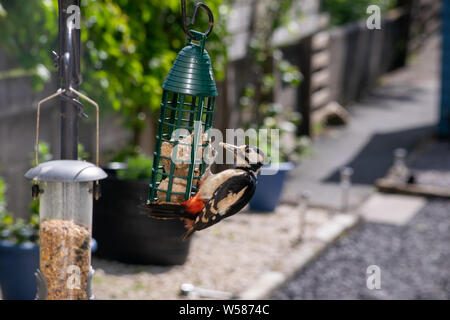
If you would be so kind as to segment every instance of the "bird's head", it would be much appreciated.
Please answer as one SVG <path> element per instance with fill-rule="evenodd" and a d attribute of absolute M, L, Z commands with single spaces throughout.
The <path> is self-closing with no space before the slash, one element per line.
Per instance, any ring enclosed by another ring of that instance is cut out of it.
<path fill-rule="evenodd" d="M 236 168 L 240 168 L 245 170 L 249 170 L 257 174 L 260 169 L 265 163 L 265 155 L 261 150 L 254 146 L 244 145 L 240 146 L 236 146 L 229 144 L 221 142 L 220 145 L 226 150 L 230 152 L 234 155 Z"/>

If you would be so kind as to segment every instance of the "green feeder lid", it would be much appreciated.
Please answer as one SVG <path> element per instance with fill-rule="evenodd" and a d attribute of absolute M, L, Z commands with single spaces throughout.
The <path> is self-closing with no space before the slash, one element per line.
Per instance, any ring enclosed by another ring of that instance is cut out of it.
<path fill-rule="evenodd" d="M 212 68 L 211 60 L 208 53 L 204 48 L 204 42 L 206 38 L 201 40 L 201 45 L 194 44 L 188 41 L 188 45 L 181 50 L 176 59 L 163 85 L 163 89 L 172 92 L 195 96 L 217 96 L 218 94 Z"/>

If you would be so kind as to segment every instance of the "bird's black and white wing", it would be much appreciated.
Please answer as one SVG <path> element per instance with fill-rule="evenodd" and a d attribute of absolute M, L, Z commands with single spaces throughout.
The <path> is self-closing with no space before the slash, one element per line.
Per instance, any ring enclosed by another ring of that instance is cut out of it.
<path fill-rule="evenodd" d="M 200 230 L 206 228 L 218 222 L 223 219 L 232 215 L 238 212 L 249 202 L 255 191 L 255 186 L 256 182 L 253 176 L 244 171 L 237 173 L 235 171 L 234 175 L 227 175 L 225 180 L 217 180 L 217 188 L 212 192 L 208 198 L 202 211 L 199 213 L 194 222 L 194 230 Z"/>

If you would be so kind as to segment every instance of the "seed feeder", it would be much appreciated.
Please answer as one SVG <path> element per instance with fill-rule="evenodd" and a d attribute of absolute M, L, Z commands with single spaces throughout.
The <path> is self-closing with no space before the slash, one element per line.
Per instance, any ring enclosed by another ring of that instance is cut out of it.
<path fill-rule="evenodd" d="M 96 165 L 88 162 L 76 160 L 60 160 L 50 161 L 38 164 L 39 126 L 40 105 L 54 97 L 62 95 L 65 90 L 61 90 L 56 94 L 43 100 L 38 105 L 37 127 L 35 151 L 35 159 L 37 166 L 29 170 L 25 176 L 33 181 L 32 194 L 34 199 L 40 198 L 40 268 L 37 272 L 38 286 L 38 299 L 52 299 L 79 300 L 93 298 L 90 289 L 90 281 L 93 271 L 90 265 L 90 246 L 92 225 L 93 197 L 98 199 L 100 195 L 98 180 L 106 178 L 106 174 L 98 165 L 99 146 L 97 133 L 96 156 L 97 156 Z M 72 89 L 79 96 L 90 99 Z M 97 131 L 99 121 L 97 107 Z"/>
<path fill-rule="evenodd" d="M 84 300 L 93 298 L 90 287 L 93 270 L 91 266 L 91 250 L 90 246 L 92 225 L 93 198 L 99 199 L 100 193 L 98 180 L 106 178 L 106 174 L 99 166 L 99 106 L 92 100 L 73 88 L 81 82 L 79 73 L 79 40 L 75 35 L 78 31 L 67 27 L 65 23 L 67 16 L 66 8 L 71 4 L 79 4 L 80 1 L 60 0 L 59 4 L 60 24 L 60 49 L 64 53 L 59 55 L 54 53 L 59 70 L 61 88 L 54 94 L 40 101 L 37 107 L 35 153 L 36 166 L 28 171 L 25 176 L 33 181 L 32 192 L 34 200 L 39 197 L 40 221 L 40 269 L 36 272 L 38 291 L 36 299 L 59 300 Z M 61 160 L 50 161 L 39 164 L 39 157 L 38 153 L 39 139 L 40 110 L 42 104 L 58 97 L 61 101 Z M 85 116 L 79 98 L 85 100 L 96 108 L 96 164 L 77 160 L 78 131 L 77 120 L 79 115 Z"/>
<path fill-rule="evenodd" d="M 214 79 L 211 61 L 208 53 L 205 49 L 206 39 L 213 29 L 214 20 L 211 10 L 203 3 L 196 4 L 192 20 L 194 24 L 199 8 L 203 8 L 209 15 L 209 29 L 204 33 L 187 29 L 186 22 L 186 5 L 185 0 L 181 0 L 183 28 L 187 36 L 187 45 L 179 53 L 169 73 L 162 86 L 163 92 L 155 146 L 154 157 L 147 208 L 151 211 L 182 210 L 181 203 L 197 193 L 198 183 L 206 169 L 205 154 L 210 141 L 200 132 L 205 132 L 212 126 L 215 98 L 218 94 Z M 184 130 L 185 134 L 174 137 L 174 132 L 178 129 Z"/>

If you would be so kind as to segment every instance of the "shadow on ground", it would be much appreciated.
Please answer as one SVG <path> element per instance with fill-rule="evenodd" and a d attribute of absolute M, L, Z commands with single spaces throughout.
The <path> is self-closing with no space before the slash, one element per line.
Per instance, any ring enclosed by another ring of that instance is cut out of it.
<path fill-rule="evenodd" d="M 352 177 L 352 182 L 356 184 L 361 184 L 370 185 L 374 184 L 375 180 L 384 176 L 393 162 L 393 151 L 397 148 L 404 148 L 408 150 L 412 149 L 422 140 L 434 133 L 435 126 L 424 126 L 416 128 L 388 133 L 378 134 L 373 135 L 369 141 L 354 158 L 344 165 L 354 169 L 354 173 Z M 329 176 L 322 180 L 322 182 L 340 182 L 340 169 L 338 168 Z"/>
<path fill-rule="evenodd" d="M 375 104 L 381 108 L 391 106 L 393 102 L 416 102 L 418 97 L 422 94 L 426 94 L 428 91 L 424 89 L 419 86 L 412 86 L 409 84 L 401 84 L 397 83 L 392 85 L 385 85 L 374 90 L 363 101 L 370 104 Z M 391 104 L 386 104 L 386 101 L 390 101 Z"/>
<path fill-rule="evenodd" d="M 434 142 L 428 145 L 417 152 L 417 154 L 408 164 L 412 169 L 417 170 L 428 170 L 426 171 L 434 170 L 442 172 L 450 172 L 450 140 L 435 140 Z"/>

